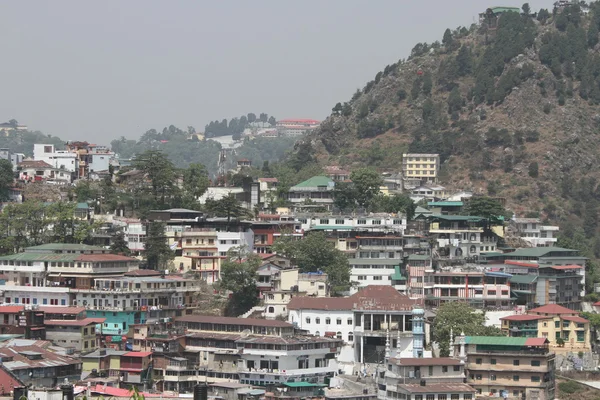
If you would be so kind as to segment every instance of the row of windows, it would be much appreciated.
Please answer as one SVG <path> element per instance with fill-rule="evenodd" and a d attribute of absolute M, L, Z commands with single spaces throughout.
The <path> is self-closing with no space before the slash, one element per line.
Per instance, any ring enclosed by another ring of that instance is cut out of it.
<path fill-rule="evenodd" d="M 327 316 L 324 320 L 326 325 L 330 325 L 331 323 L 331 318 Z M 342 318 L 337 318 L 336 321 L 336 325 L 342 325 Z M 348 317 L 347 321 L 347 325 L 352 325 L 353 323 L 353 319 Z M 321 321 L 320 317 L 316 317 L 315 320 L 315 324 L 319 324 L 322 322 Z M 306 317 L 306 323 L 309 324 L 311 323 L 311 317 Z"/>
<path fill-rule="evenodd" d="M 385 220 L 376 219 L 372 220 L 370 224 L 375 225 L 383 225 L 381 224 L 387 225 Z M 347 221 L 343 219 L 334 219 L 334 225 L 344 225 Z M 332 219 L 327 219 L 321 218 L 323 219 L 319 219 L 319 224 L 324 225 L 329 225 L 331 220 Z M 357 225 L 367 225 L 367 219 L 357 219 Z M 392 222 L 393 225 L 402 225 L 402 219 L 393 219 Z M 302 224 L 307 224 L 309 219 L 304 218 L 299 218 L 297 221 Z M 352 220 L 348 220 L 349 223 Z"/>
<path fill-rule="evenodd" d="M 540 366 L 541 364 L 540 360 L 531 360 L 529 365 L 536 367 Z M 520 364 L 520 360 L 518 359 L 514 359 L 512 364 L 514 365 L 512 366 L 519 366 Z M 497 359 L 492 358 L 491 360 L 490 358 L 490 364 L 495 365 L 497 364 Z M 482 358 L 476 358 L 476 364 L 482 364 Z"/>
<path fill-rule="evenodd" d="M 376 265 L 378 264 L 370 265 L 358 265 L 352 264 L 349 266 L 353 269 L 387 269 L 394 270 L 395 267 L 392 265 Z"/>
<path fill-rule="evenodd" d="M 417 175 L 421 175 L 421 171 L 422 173 L 422 175 L 435 175 L 435 171 L 433 170 L 428 171 L 422 170 L 424 171 L 418 170 L 414 170 L 410 171 L 411 170 L 407 171 L 407 175 L 411 175 L 412 174 Z"/>
<path fill-rule="evenodd" d="M 390 398 L 403 400 L 407 399 L 411 400 L 411 395 L 406 395 L 406 394 L 389 391 L 387 391 L 387 397 Z M 460 394 L 450 394 L 449 396 L 446 394 L 437 394 L 437 400 L 460 400 L 461 398 Z M 414 400 L 436 400 L 436 394 L 427 394 L 425 395 L 413 395 Z M 473 399 L 473 395 L 469 393 L 462 394 L 462 399 L 469 400 Z"/>
<path fill-rule="evenodd" d="M 358 275 L 357 278 L 360 281 L 368 280 L 369 275 Z M 379 281 L 384 279 L 383 278 L 381 275 L 373 275 L 372 277 L 372 281 L 373 280 Z M 387 280 L 391 280 L 391 276 L 389 276 L 385 279 Z"/>
<path fill-rule="evenodd" d="M 16 297 L 13 299 L 10 297 L 5 297 L 5 304 L 11 304 L 11 299 L 14 300 L 14 304 L 33 304 L 35 305 L 39 303 L 37 298 L 21 298 Z M 66 299 L 52 299 L 42 298 L 42 305 L 59 305 L 66 306 Z"/>
<path fill-rule="evenodd" d="M 347 335 L 347 340 L 348 342 L 352 342 L 353 340 L 353 333 L 351 332 L 350 331 Z M 337 332 L 336 334 L 336 338 L 339 339 L 343 339 L 343 337 L 342 332 Z M 316 330 L 315 335 L 316 336 L 320 336 L 320 332 Z"/>
<path fill-rule="evenodd" d="M 471 380 L 482 380 L 482 377 L 483 378 L 481 374 L 471 374 L 470 377 Z M 538 382 L 542 381 L 540 376 L 531 376 L 530 380 L 532 381 L 530 382 Z M 496 375 L 490 373 L 489 377 L 490 381 L 496 381 L 497 377 Z M 513 375 L 512 378 L 513 381 L 520 381 L 520 376 L 518 375 Z"/>

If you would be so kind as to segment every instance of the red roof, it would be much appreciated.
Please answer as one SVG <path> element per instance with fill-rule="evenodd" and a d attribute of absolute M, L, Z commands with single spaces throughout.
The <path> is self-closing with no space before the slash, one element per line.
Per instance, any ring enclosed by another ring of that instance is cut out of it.
<path fill-rule="evenodd" d="M 519 315 L 513 315 L 505 317 L 500 318 L 500 320 L 515 321 L 526 321 L 542 319 L 545 317 L 540 315 L 525 314 L 521 314 Z"/>
<path fill-rule="evenodd" d="M 596 302 L 592 305 L 595 306 L 600 307 L 600 301 Z"/>
<path fill-rule="evenodd" d="M 587 323 L 590 322 L 586 319 L 582 317 L 578 316 L 562 316 L 561 319 L 578 323 Z"/>
<path fill-rule="evenodd" d="M 338 310 L 362 310 L 385 311 L 407 311 L 412 310 L 412 306 L 421 304 L 421 300 L 414 300 L 405 295 L 401 294 L 391 286 L 385 285 L 370 285 L 351 296 L 343 298 L 336 298 L 296 297 L 292 298 L 288 304 L 288 309 Z"/>
<path fill-rule="evenodd" d="M 122 355 L 124 356 L 129 357 L 146 357 L 151 355 L 153 353 L 151 352 L 137 352 L 131 351 L 133 352 L 129 352 Z"/>
<path fill-rule="evenodd" d="M 517 261 L 510 260 L 506 260 L 505 259 L 504 264 L 511 265 L 526 267 L 533 268 L 537 268 L 540 266 L 536 263 L 532 263 Z"/>
<path fill-rule="evenodd" d="M 275 320 L 248 318 L 225 317 L 202 315 L 185 315 L 187 316 L 176 317 L 176 322 L 209 323 L 227 325 L 256 326 L 273 327 L 292 328 L 292 325 L 286 322 Z"/>
<path fill-rule="evenodd" d="M 45 320 L 43 325 L 54 326 L 81 326 L 79 327 L 102 323 L 107 319 L 105 318 L 85 318 L 78 320 Z"/>
<path fill-rule="evenodd" d="M 321 122 L 320 121 L 312 119 L 285 119 L 277 121 L 277 123 L 301 123 L 318 124 Z"/>
<path fill-rule="evenodd" d="M 24 310 L 24 306 L 17 306 L 7 305 L 3 305 L 1 306 L 0 307 L 0 314 L 15 314 L 20 312 Z"/>
<path fill-rule="evenodd" d="M 525 342 L 525 346 L 543 346 L 548 343 L 549 343 L 549 340 L 546 338 L 527 338 Z"/>
<path fill-rule="evenodd" d="M 18 380 L 19 379 L 4 367 L 0 365 L 0 395 L 8 395 L 12 391 L 14 387 L 18 387 L 23 386 L 23 383 Z"/>
<path fill-rule="evenodd" d="M 278 179 L 276 178 L 258 178 L 258 181 L 261 182 L 269 182 L 274 183 L 278 182 Z"/>
<path fill-rule="evenodd" d="M 535 308 L 528 311 L 529 313 L 546 314 L 577 314 L 577 312 L 573 310 L 567 308 L 556 304 L 550 304 Z"/>
<path fill-rule="evenodd" d="M 86 307 L 79 307 L 57 306 L 39 306 L 39 310 L 44 312 L 47 314 L 59 314 L 72 315 L 76 315 L 85 311 L 86 311 Z"/>
<path fill-rule="evenodd" d="M 49 164 L 44 161 L 40 160 L 26 160 L 28 161 L 23 161 L 19 163 L 18 164 L 19 167 L 26 168 L 54 168 Z"/>
<path fill-rule="evenodd" d="M 541 266 L 541 268 L 549 268 L 557 270 L 561 270 L 580 269 L 584 267 L 577 265 L 565 265 L 563 266 Z"/>
<path fill-rule="evenodd" d="M 76 261 L 98 262 L 107 261 L 138 261 L 134 258 L 121 255 L 112 254 L 106 253 L 108 254 L 83 254 L 77 257 Z"/>

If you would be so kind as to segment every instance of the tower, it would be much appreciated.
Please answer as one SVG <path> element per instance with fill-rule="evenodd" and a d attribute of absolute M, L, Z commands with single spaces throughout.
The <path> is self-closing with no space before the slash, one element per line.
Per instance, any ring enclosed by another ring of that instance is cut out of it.
<path fill-rule="evenodd" d="M 412 323 L 413 345 L 413 358 L 422 358 L 424 350 L 424 340 L 425 336 L 424 327 L 424 309 L 420 306 L 415 306 L 412 311 Z"/>

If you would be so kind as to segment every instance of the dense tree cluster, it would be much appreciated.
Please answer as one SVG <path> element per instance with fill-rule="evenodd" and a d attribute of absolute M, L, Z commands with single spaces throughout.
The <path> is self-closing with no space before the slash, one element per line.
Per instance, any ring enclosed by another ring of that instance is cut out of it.
<path fill-rule="evenodd" d="M 239 137 L 244 131 L 248 127 L 255 124 L 260 124 L 260 126 L 275 126 L 277 120 L 272 116 L 269 117 L 267 113 L 260 113 L 258 117 L 253 113 L 249 113 L 240 117 L 235 117 L 227 121 L 227 119 L 211 121 L 210 123 L 205 126 L 205 135 L 207 138 L 232 135 Z"/>

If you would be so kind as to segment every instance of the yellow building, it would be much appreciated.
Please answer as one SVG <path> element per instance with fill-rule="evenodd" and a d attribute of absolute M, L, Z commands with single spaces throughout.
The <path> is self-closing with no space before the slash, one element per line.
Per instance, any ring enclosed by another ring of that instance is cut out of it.
<path fill-rule="evenodd" d="M 502 324 L 502 330 L 511 337 L 533 337 L 546 338 L 550 343 L 552 350 L 558 353 L 567 352 L 584 352 L 591 351 L 590 326 L 589 321 L 581 317 L 578 312 L 555 304 L 551 304 L 529 310 L 526 314 L 509 316 L 501 318 Z"/>
<path fill-rule="evenodd" d="M 440 164 L 440 159 L 439 154 L 428 154 L 406 153 L 402 157 L 402 170 L 403 178 L 408 179 L 416 179 L 430 183 L 437 183 Z"/>
<path fill-rule="evenodd" d="M 167 232 L 168 245 L 175 250 L 176 254 L 173 262 L 176 269 L 180 272 L 184 272 L 191 271 L 200 273 L 200 278 L 209 283 L 214 283 L 219 279 L 221 259 L 217 245 L 217 231 L 205 228 L 186 228 L 179 231 L 172 230 Z"/>
<path fill-rule="evenodd" d="M 82 372 L 90 373 L 95 370 L 102 376 L 107 377 L 119 377 L 121 366 L 120 361 L 122 355 L 128 353 L 128 351 L 121 351 L 108 348 L 103 348 L 81 356 L 82 364 Z"/>

